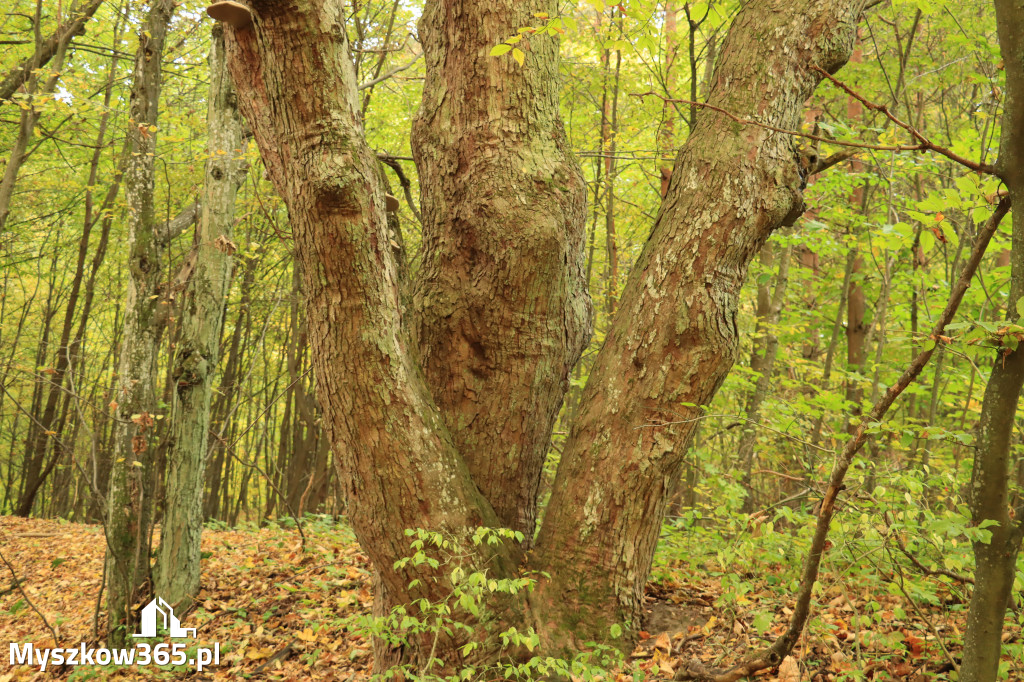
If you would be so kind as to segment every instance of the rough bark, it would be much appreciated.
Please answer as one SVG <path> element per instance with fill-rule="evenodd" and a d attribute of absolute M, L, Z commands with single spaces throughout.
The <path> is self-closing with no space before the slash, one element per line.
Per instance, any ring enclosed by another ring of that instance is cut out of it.
<path fill-rule="evenodd" d="M 234 243 L 235 197 L 245 175 L 243 122 L 238 112 L 236 96 L 227 70 L 222 28 L 214 25 L 209 57 L 210 75 L 207 122 L 208 136 L 202 211 L 197 238 L 199 248 L 195 268 L 185 293 L 173 380 L 175 401 L 164 516 L 156 575 L 157 594 L 183 613 L 198 593 L 200 584 L 200 539 L 203 521 L 202 505 L 213 383 L 219 360 L 222 321 L 233 261 Z"/>
<path fill-rule="evenodd" d="M 617 318 L 596 361 L 560 466 L 532 565 L 553 576 L 541 583 L 534 601 L 540 623 L 562 629 L 545 634 L 567 643 L 606 638 L 611 623 L 639 624 L 645 582 L 650 569 L 666 499 L 678 472 L 700 409 L 689 406 L 709 403 L 735 359 L 737 298 L 749 263 L 771 232 L 802 213 L 801 184 L 791 139 L 755 126 L 740 125 L 706 110 L 677 158 L 667 194 L 650 237 L 627 282 Z M 734 114 L 788 128 L 798 127 L 802 106 L 821 78 L 814 66 L 833 72 L 844 64 L 852 49 L 855 23 L 864 3 L 812 0 L 796 3 L 771 0 L 747 4 L 734 21 L 717 68 L 708 102 Z"/>
<path fill-rule="evenodd" d="M 557 115 L 554 46 L 533 35 L 523 65 L 486 57 L 489 47 L 532 21 L 532 13 L 549 5 L 458 2 L 427 4 L 421 26 L 428 67 L 423 109 L 415 126 L 424 192 L 425 258 L 412 322 L 403 308 L 374 155 L 364 141 L 341 4 L 337 0 L 274 2 L 254 1 L 252 26 L 226 30 L 230 68 L 271 178 L 288 206 L 303 274 L 309 332 L 320 403 L 347 497 L 350 522 L 377 569 L 379 605 L 442 596 L 448 586 L 443 578 L 409 588 L 410 573 L 392 566 L 407 550 L 404 528 L 451 529 L 503 525 L 532 530 L 535 479 L 567 375 L 589 331 L 590 308 L 582 284 L 583 182 L 566 151 Z M 678 472 L 693 423 L 642 427 L 697 412 L 682 403 L 707 404 L 736 356 L 736 301 L 748 263 L 772 231 L 801 214 L 801 179 L 790 138 L 710 112 L 699 117 L 693 135 L 678 157 L 666 199 L 648 243 L 627 284 L 618 316 L 597 361 L 566 451 L 532 566 L 547 572 L 530 612 L 548 645 L 607 638 L 609 623 L 636 624 L 667 492 Z M 781 127 L 796 127 L 803 103 L 821 79 L 814 65 L 834 72 L 848 57 L 862 0 L 765 0 L 748 4 L 738 17 L 723 51 L 710 99 L 713 105 Z M 509 574 L 521 556 L 507 547 L 491 574 Z M 414 328 L 421 348 L 409 341 Z"/>
<path fill-rule="evenodd" d="M 114 645 L 124 642 L 132 621 L 131 607 L 138 601 L 149 579 L 149 545 L 153 498 L 151 438 L 156 404 L 153 381 L 156 374 L 158 301 L 164 243 L 158 234 L 154 203 L 156 133 L 164 43 L 175 4 L 172 0 L 155 0 L 141 29 L 133 74 L 128 135 L 132 147 L 125 176 L 129 257 L 129 274 L 115 400 L 118 406 L 113 428 L 110 479 L 107 493 L 106 552 L 108 639 Z"/>
<path fill-rule="evenodd" d="M 1016 562 L 1024 532 L 1024 521 L 1014 522 L 1009 510 L 1010 447 L 1024 375 L 1024 350 L 1019 345 L 1012 350 L 1008 346 L 997 353 L 983 399 L 970 488 L 970 505 L 973 525 L 978 526 L 987 521 L 997 522 L 987 528 L 992 533 L 990 542 L 973 542 L 976 561 L 975 584 L 970 603 L 960 675 L 963 682 L 986 682 L 997 678 L 1002 645 L 1001 638 L 1006 607 L 1014 581 Z M 1024 7 L 1017 0 L 995 0 L 998 37 L 1006 75 L 1006 96 L 997 171 L 1009 190 L 1013 204 L 1012 223 L 1011 274 L 1007 317 L 1010 322 L 1021 323 L 1016 304 L 1024 294 Z"/>
<path fill-rule="evenodd" d="M 510 58 L 489 57 L 490 47 L 536 21 L 535 13 L 558 11 L 554 0 L 460 0 L 427 2 L 419 27 L 426 59 L 423 101 L 413 127 L 413 149 L 420 175 L 424 232 L 422 275 L 413 301 L 419 319 L 418 344 L 426 377 L 445 424 L 482 493 L 491 501 L 501 525 L 524 532 L 531 543 L 535 527 L 537 488 L 553 425 L 568 385 L 568 375 L 591 335 L 591 306 L 584 279 L 585 182 L 568 146 L 559 114 L 557 41 L 546 35 L 525 36 L 517 45 L 526 55 L 523 67 Z"/>
<path fill-rule="evenodd" d="M 344 26 L 344 7 L 338 0 L 252 3 L 254 23 L 245 29 L 225 29 L 229 63 L 243 112 L 251 125 L 272 182 L 287 204 L 303 278 L 309 334 L 320 405 L 348 500 L 349 519 L 361 543 L 373 561 L 383 589 L 399 601 L 417 597 L 438 598 L 445 592 L 445 581 L 426 581 L 411 589 L 409 572 L 392 568 L 394 560 L 408 552 L 405 528 L 451 529 L 459 533 L 476 526 L 497 526 L 498 519 L 471 479 L 415 360 L 400 303 L 397 267 L 389 242 L 383 191 L 374 154 L 363 137 L 355 77 Z"/>

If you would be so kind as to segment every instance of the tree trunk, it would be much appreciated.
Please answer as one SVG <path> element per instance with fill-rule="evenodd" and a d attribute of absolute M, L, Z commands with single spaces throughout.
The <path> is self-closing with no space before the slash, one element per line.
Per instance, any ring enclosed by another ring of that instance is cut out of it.
<path fill-rule="evenodd" d="M 150 574 L 149 544 L 153 502 L 151 437 L 156 409 L 154 388 L 158 331 L 156 324 L 163 246 L 155 220 L 154 202 L 156 131 L 164 41 L 175 4 L 172 0 L 154 0 L 142 30 L 133 73 L 128 134 L 132 146 L 125 177 L 125 193 L 130 253 L 128 286 L 118 376 L 111 471 L 107 497 L 107 583 L 108 639 L 113 646 L 126 641 L 133 618 L 130 608 L 140 600 Z"/>
<path fill-rule="evenodd" d="M 722 115 L 705 111 L 676 159 L 668 192 L 650 237 L 625 286 L 618 315 L 597 358 L 560 465 L 531 566 L 549 572 L 533 599 L 539 621 L 559 629 L 545 633 L 557 642 L 574 643 L 606 639 L 610 624 L 640 623 L 644 586 L 653 558 L 667 493 L 671 490 L 702 405 L 709 404 L 734 361 L 737 348 L 736 307 L 747 266 L 771 232 L 802 214 L 801 183 L 790 138 L 752 125 L 739 125 Z M 864 3 L 809 0 L 799 3 L 749 2 L 733 22 L 716 71 L 708 102 L 734 114 L 788 128 L 798 127 L 803 104 L 822 77 L 813 65 L 833 73 L 844 64 L 852 48 L 855 24 Z"/>
<path fill-rule="evenodd" d="M 177 347 L 177 365 L 173 374 L 175 409 L 163 526 L 156 575 L 156 593 L 181 612 L 186 611 L 199 591 L 200 539 L 203 521 L 202 506 L 213 381 L 219 361 L 221 330 L 235 247 L 233 240 L 236 193 L 245 176 L 243 127 L 233 86 L 227 70 L 222 28 L 214 25 L 209 57 L 210 79 L 207 122 L 208 138 L 204 189 L 198 239 L 199 250 L 194 271 L 185 294 L 181 324 L 181 334 Z"/>
<path fill-rule="evenodd" d="M 512 59 L 489 57 L 490 47 L 536 21 L 535 13 L 557 14 L 554 0 L 434 0 L 427 3 L 419 26 L 427 63 L 423 99 L 412 133 L 413 149 L 420 175 L 424 227 L 423 272 L 414 298 L 419 321 L 419 345 L 427 381 L 454 444 L 469 468 L 474 483 L 492 504 L 501 525 L 524 533 L 529 547 L 535 531 L 537 491 L 553 425 L 568 385 L 568 377 L 591 334 L 591 305 L 584 280 L 585 182 L 568 146 L 559 114 L 558 42 L 543 34 L 527 35 L 518 46 L 527 54 L 522 67 Z"/>
<path fill-rule="evenodd" d="M 1001 638 L 1006 607 L 1013 585 L 1017 557 L 1024 532 L 1024 516 L 1018 508 L 1016 524 L 1009 512 L 1010 447 L 1024 375 L 1024 349 L 1018 345 L 1003 348 L 997 353 L 983 399 L 969 498 L 973 526 L 996 522 L 986 529 L 992 533 L 990 541 L 973 543 L 976 562 L 974 590 L 971 597 L 960 675 L 962 682 L 987 682 L 997 679 L 1001 650 Z M 995 0 L 998 36 L 1006 72 L 1006 95 L 999 157 L 997 168 L 1010 193 L 1012 204 L 1012 246 L 1010 258 L 1011 273 L 1007 320 L 1020 324 L 1017 305 L 1024 293 L 1024 137 L 1024 8 L 1016 0 Z"/>
<path fill-rule="evenodd" d="M 748 397 L 745 413 L 747 422 L 743 424 L 743 434 L 737 447 L 737 464 L 741 471 L 742 482 L 747 491 L 742 508 L 743 513 L 752 513 L 756 502 L 751 481 L 754 454 L 761 418 L 761 408 L 770 393 L 779 342 L 776 330 L 785 301 L 791 252 L 791 246 L 782 250 L 779 259 L 774 291 L 770 289 L 767 281 L 758 287 L 754 347 L 749 365 L 756 376 L 755 386 Z M 775 246 L 768 242 L 761 250 L 761 263 L 771 269 L 775 260 Z"/>
<path fill-rule="evenodd" d="M 428 66 L 422 105 L 414 127 L 414 152 L 420 167 L 424 224 L 423 266 L 414 298 L 415 320 L 402 306 L 397 263 L 391 249 L 376 158 L 364 140 L 341 3 L 337 0 L 277 2 L 253 1 L 253 23 L 226 31 L 230 68 L 271 178 L 288 206 L 303 276 L 310 341 L 319 397 L 355 533 L 375 565 L 378 587 L 375 610 L 421 597 L 438 600 L 452 587 L 442 572 L 393 564 L 409 550 L 404 528 L 446 529 L 463 538 L 472 526 L 508 526 L 532 537 L 541 467 L 570 369 L 589 335 L 591 310 L 583 282 L 584 182 L 568 151 L 558 116 L 557 44 L 542 34 L 522 34 L 523 62 L 487 56 L 492 46 L 533 22 L 537 12 L 555 13 L 555 3 L 469 0 L 427 3 L 419 27 Z M 706 112 L 676 161 L 666 201 L 638 264 L 631 271 L 617 317 L 590 377 L 530 566 L 547 574 L 527 609 L 509 615 L 536 625 L 549 651 L 571 641 L 607 640 L 609 624 L 637 624 L 668 488 L 678 473 L 693 423 L 644 428 L 653 419 L 672 420 L 710 401 L 735 358 L 737 300 L 748 263 L 774 229 L 793 222 L 802 211 L 801 181 L 790 137 Z M 710 102 L 731 112 L 782 127 L 797 127 L 801 108 L 822 77 L 812 66 L 835 72 L 848 58 L 863 0 L 761 0 L 742 9 L 725 44 Z M 515 575 L 522 548 L 505 545 L 474 561 L 495 576 Z M 411 641 L 403 653 L 378 650 L 378 667 L 427 653 L 423 642 Z"/>
<path fill-rule="evenodd" d="M 414 359 L 407 327 L 408 313 L 401 309 L 397 267 L 389 242 L 384 200 L 375 155 L 364 140 L 354 73 L 344 26 L 345 9 L 339 1 L 277 3 L 266 0 L 253 3 L 255 22 L 247 28 L 226 30 L 230 68 L 272 182 L 287 203 L 303 277 L 308 324 L 319 398 L 325 410 L 325 422 L 348 493 L 350 521 L 376 567 L 384 588 L 402 602 L 411 597 L 437 598 L 445 593 L 445 581 L 424 582 L 410 589 L 411 570 L 392 568 L 393 561 L 409 551 L 404 528 L 464 529 L 500 525 L 497 516 L 477 488 L 465 463 L 458 457 L 453 439 Z M 446 293 L 426 290 L 421 304 L 457 305 Z M 425 246 L 424 269 L 440 258 L 436 241 Z M 457 371 L 477 376 L 462 364 L 466 355 L 450 354 Z M 516 195 L 503 195 L 479 206 L 485 211 L 490 202 L 521 203 Z M 512 28 L 502 24 L 491 29 L 506 35 Z M 466 190 L 466 200 L 485 199 Z M 475 370 L 486 374 L 486 365 L 473 364 Z M 424 322 L 424 336 L 429 336 L 430 325 Z"/>

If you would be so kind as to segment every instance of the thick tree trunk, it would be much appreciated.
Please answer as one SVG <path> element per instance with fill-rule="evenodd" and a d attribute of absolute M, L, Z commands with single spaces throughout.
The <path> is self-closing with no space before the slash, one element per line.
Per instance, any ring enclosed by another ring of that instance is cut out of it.
<path fill-rule="evenodd" d="M 425 581 L 410 589 L 412 570 L 392 568 L 395 559 L 409 552 L 405 528 L 452 529 L 459 533 L 476 526 L 498 526 L 497 516 L 477 488 L 428 389 L 409 340 L 407 313 L 401 309 L 397 265 L 390 247 L 383 192 L 377 172 L 377 158 L 364 140 L 353 66 L 344 27 L 345 8 L 339 0 L 279 3 L 268 0 L 252 3 L 254 22 L 248 27 L 226 30 L 229 60 L 243 112 L 250 123 L 272 181 L 287 204 L 303 276 L 308 325 L 319 400 L 349 501 L 349 518 L 360 541 L 374 563 L 385 590 L 399 602 L 418 597 L 440 598 L 446 591 L 446 581 Z M 516 196 L 491 197 L 491 201 L 520 202 Z M 439 306 L 448 297 L 437 293 Z"/>
<path fill-rule="evenodd" d="M 666 498 L 676 478 L 701 405 L 708 404 L 733 363 L 737 349 L 736 304 L 748 264 L 771 232 L 802 213 L 801 184 L 790 138 L 753 125 L 740 125 L 721 115 L 705 111 L 678 156 L 668 192 L 651 235 L 625 286 L 618 316 L 595 363 L 560 466 L 532 565 L 553 577 L 542 582 L 533 600 L 540 623 L 562 629 L 545 633 L 557 643 L 605 639 L 611 623 L 640 623 L 644 586 L 653 557 Z M 855 24 L 863 2 L 810 0 L 795 3 L 771 0 L 747 4 L 732 25 L 715 76 L 708 102 L 735 114 L 786 128 L 798 127 L 803 104 L 822 77 L 813 66 L 833 72 L 844 64 L 852 48 Z"/>
<path fill-rule="evenodd" d="M 1002 644 L 1001 639 L 1006 607 L 1014 581 L 1016 562 L 1024 532 L 1024 519 L 1013 520 L 1009 512 L 1010 447 L 1024 375 L 1024 347 L 1018 346 L 1013 350 L 1005 348 L 997 354 L 983 400 L 970 491 L 970 504 L 973 526 L 995 521 L 987 528 L 992 534 L 989 542 L 975 542 L 973 546 L 976 559 L 975 580 L 965 634 L 960 679 L 966 682 L 986 682 L 997 679 Z M 1006 93 L 998 167 L 1000 176 L 1009 190 L 1012 203 L 1012 248 L 1010 258 L 1011 275 L 1007 319 L 1020 323 L 1016 305 L 1024 294 L 1024 7 L 1017 0 L 995 0 L 998 35 L 1006 73 Z"/>
<path fill-rule="evenodd" d="M 131 610 L 150 576 L 149 544 L 153 502 L 151 436 L 156 408 L 153 382 L 156 375 L 158 298 L 164 244 L 157 230 L 154 207 L 156 131 L 164 42 L 175 3 L 171 0 L 154 0 L 142 30 L 134 67 L 128 136 L 133 146 L 124 179 L 129 237 L 129 278 L 115 400 L 117 404 L 107 502 L 107 553 L 106 557 L 108 640 L 115 645 L 125 641 L 132 621 Z"/>
<path fill-rule="evenodd" d="M 500 525 L 523 532 L 531 545 L 535 527 L 538 484 L 553 425 L 568 385 L 568 375 L 591 335 L 591 306 L 584 279 L 585 181 L 569 150 L 559 113 L 558 41 L 544 34 L 526 35 L 517 46 L 527 55 L 521 67 L 513 59 L 488 56 L 492 46 L 537 21 L 535 13 L 557 14 L 554 0 L 434 0 L 427 2 L 419 26 L 426 57 L 426 77 L 422 104 L 414 124 L 412 140 L 420 176 L 424 228 L 423 271 L 413 300 L 419 320 L 418 340 L 427 381 L 445 424 L 481 492 L 492 503 Z"/>
<path fill-rule="evenodd" d="M 534 21 L 534 13 L 554 11 L 554 2 L 428 2 L 420 26 L 428 63 L 424 102 L 413 132 L 423 191 L 424 263 L 414 299 L 415 321 L 403 310 L 397 262 L 391 249 L 376 158 L 364 141 L 340 0 L 253 1 L 253 23 L 226 31 L 230 66 L 271 178 L 288 206 L 304 280 L 308 325 L 320 404 L 347 496 L 349 519 L 378 572 L 378 609 L 420 597 L 439 600 L 451 588 L 441 573 L 410 587 L 413 570 L 392 565 L 409 551 L 404 528 L 448 529 L 461 536 L 474 526 L 510 526 L 532 535 L 539 471 L 567 377 L 590 331 L 590 306 L 583 284 L 583 179 L 568 153 L 558 117 L 556 44 L 540 34 L 522 38 L 525 63 L 488 56 L 489 48 Z M 523 620 L 532 620 L 555 649 L 572 638 L 606 640 L 610 623 L 637 623 L 667 491 L 678 472 L 693 423 L 643 427 L 697 413 L 681 403 L 707 404 L 736 355 L 736 301 L 747 265 L 772 230 L 799 217 L 801 180 L 789 137 L 707 113 L 678 157 L 660 218 L 622 297 L 620 313 L 593 370 L 531 566 L 548 573 Z M 821 78 L 813 65 L 833 72 L 847 60 L 862 0 L 764 0 L 746 5 L 725 45 L 711 102 L 732 112 L 786 128 L 797 126 L 802 105 Z M 503 547 L 488 568 L 492 575 L 512 575 L 522 556 L 516 547 Z"/>
<path fill-rule="evenodd" d="M 174 376 L 175 411 L 162 532 L 156 575 L 157 594 L 183 613 L 199 592 L 200 539 L 203 521 L 202 506 L 213 382 L 219 360 L 222 321 L 235 248 L 233 241 L 236 193 L 245 176 L 243 125 L 237 106 L 236 95 L 227 70 L 222 28 L 214 25 L 209 57 L 210 75 L 207 123 L 208 136 L 204 191 L 197 239 L 199 250 L 194 271 L 185 294 Z"/>

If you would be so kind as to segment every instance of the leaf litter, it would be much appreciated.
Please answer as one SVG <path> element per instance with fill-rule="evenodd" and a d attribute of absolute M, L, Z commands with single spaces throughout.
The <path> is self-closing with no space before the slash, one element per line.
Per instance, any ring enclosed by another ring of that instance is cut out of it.
<path fill-rule="evenodd" d="M 345 525 L 320 524 L 310 532 L 305 554 L 294 531 L 277 527 L 239 530 L 203 530 L 202 588 L 195 609 L 179 616 L 184 626 L 197 628 L 198 646 L 220 645 L 220 664 L 198 673 L 187 667 L 82 667 L 43 672 L 30 666 L 0 667 L 0 682 L 53 679 L 55 674 L 73 679 L 151 680 L 365 680 L 372 675 L 371 643 L 351 627 L 352 619 L 370 614 L 372 599 L 370 563 Z M 841 682 L 847 680 L 905 680 L 909 682 L 950 679 L 951 660 L 958 660 L 966 611 L 947 608 L 959 598 L 948 589 L 938 604 L 919 604 L 909 609 L 900 595 L 862 588 L 851 578 L 822 588 L 810 629 L 780 666 L 755 678 L 767 682 Z M 105 631 L 102 608 L 95 629 L 96 599 L 101 583 L 104 543 L 101 526 L 52 520 L 0 517 L 0 549 L 21 582 L 17 586 L 5 565 L 0 580 L 0 640 L 52 648 L 53 637 L 34 609 L 38 609 L 56 632 L 61 647 L 104 646 L 92 633 Z M 648 585 L 644 627 L 629 661 L 648 680 L 671 679 L 695 658 L 707 667 L 727 668 L 764 647 L 787 628 L 792 602 L 763 576 L 749 576 L 754 588 L 735 603 L 722 604 L 721 573 L 695 576 L 678 569 L 659 573 L 659 580 Z M 1007 643 L 1021 642 L 1021 628 L 1008 620 L 1003 639 Z M 1019 660 L 1009 661 L 1011 679 L 1024 679 Z M 879 610 L 868 625 L 864 614 Z M 617 680 L 634 679 L 624 670 Z"/>

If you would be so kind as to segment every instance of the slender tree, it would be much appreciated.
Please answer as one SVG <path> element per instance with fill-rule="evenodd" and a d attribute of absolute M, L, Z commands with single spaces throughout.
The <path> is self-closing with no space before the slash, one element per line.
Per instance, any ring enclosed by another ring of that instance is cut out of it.
<path fill-rule="evenodd" d="M 186 610 L 198 593 L 200 582 L 200 542 L 203 520 L 202 507 L 213 383 L 219 359 L 222 322 L 233 262 L 236 193 L 245 176 L 244 133 L 236 95 L 227 70 L 222 27 L 215 24 L 212 34 L 209 58 L 210 82 L 207 119 L 208 143 L 201 216 L 197 227 L 195 265 L 185 296 L 173 378 L 174 408 L 163 523 L 156 575 L 156 592 L 176 608 Z"/>
<path fill-rule="evenodd" d="M 969 497 L 973 525 L 986 528 L 992 535 L 987 540 L 977 539 L 973 544 L 976 561 L 975 584 L 970 603 L 960 675 L 963 682 L 986 682 L 997 678 L 1002 647 L 1003 620 L 1015 577 L 1017 557 L 1024 534 L 1024 515 L 1019 508 L 1011 515 L 1009 493 L 1011 466 L 1010 448 L 1024 376 L 1024 349 L 1015 343 L 1010 343 L 997 351 L 983 399 Z M 995 0 L 999 42 L 1006 74 L 1006 95 L 997 168 L 1013 203 L 1009 293 L 1007 319 L 1010 323 L 1021 324 L 1020 302 L 1024 297 L 1024 6 L 1013 0 Z"/>
<path fill-rule="evenodd" d="M 150 577 L 150 534 L 153 510 L 154 478 L 151 437 L 155 422 L 156 406 L 155 387 L 160 285 L 163 272 L 161 267 L 166 235 L 156 221 L 154 203 L 156 137 L 164 43 L 175 4 L 172 0 L 154 0 L 139 35 L 139 46 L 135 56 L 131 94 L 128 136 L 131 144 L 131 154 L 125 174 L 125 194 L 129 240 L 129 276 L 118 371 L 115 418 L 106 517 L 107 551 L 106 561 L 108 637 L 112 645 L 125 641 L 132 620 L 131 607 L 140 599 Z"/>

